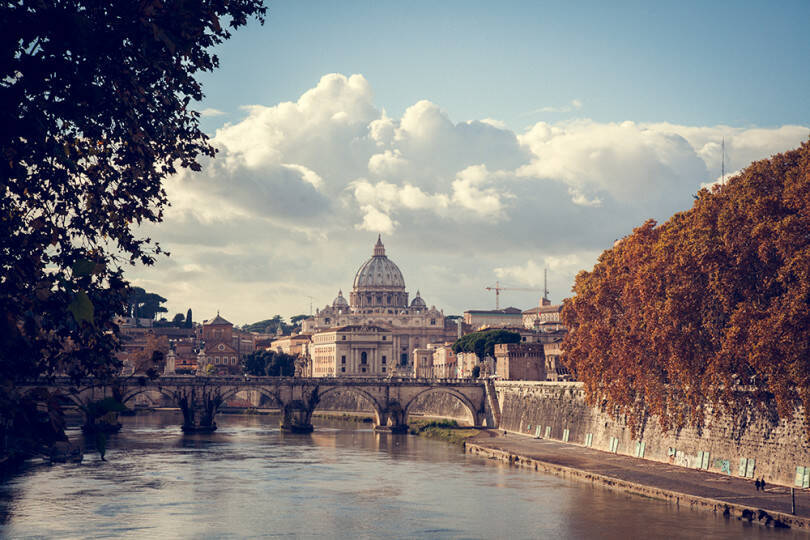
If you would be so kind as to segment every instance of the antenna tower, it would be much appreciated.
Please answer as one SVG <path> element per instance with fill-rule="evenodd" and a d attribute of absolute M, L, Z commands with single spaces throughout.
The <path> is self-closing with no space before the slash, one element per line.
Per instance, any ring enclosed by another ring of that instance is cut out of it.
<path fill-rule="evenodd" d="M 721 168 L 721 184 L 725 185 L 725 146 L 724 137 L 722 138 L 721 151 L 722 156 L 721 163 L 722 163 Z"/>
<path fill-rule="evenodd" d="M 544 296 L 543 298 L 548 301 L 549 299 L 548 300 L 549 291 L 547 287 L 547 278 L 548 268 L 545 268 L 544 271 L 544 289 L 543 287 Z"/>

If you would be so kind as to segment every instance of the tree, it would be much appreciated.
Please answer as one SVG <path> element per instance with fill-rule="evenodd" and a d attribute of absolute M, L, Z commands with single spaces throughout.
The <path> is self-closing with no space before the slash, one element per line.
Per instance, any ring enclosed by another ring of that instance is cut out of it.
<path fill-rule="evenodd" d="M 287 327 L 282 316 L 276 315 L 271 318 L 259 321 L 242 327 L 242 330 L 249 332 L 253 332 L 273 334 L 277 332 L 278 328 L 281 328 L 283 332 Z"/>
<path fill-rule="evenodd" d="M 691 210 L 677 214 L 660 226 L 650 220 L 602 254 L 591 272 L 579 272 L 574 285 L 575 296 L 565 301 L 561 318 L 570 331 L 564 341 L 564 361 L 585 387 L 589 401 L 626 416 L 634 429 L 653 413 L 665 429 L 704 423 L 708 409 L 736 414 L 752 405 L 765 407 L 775 402 L 779 417 L 790 418 L 798 404 L 810 408 L 810 271 L 810 142 L 795 150 L 755 163 L 723 185 L 699 192 Z"/>
<path fill-rule="evenodd" d="M 199 126 L 199 115 L 191 105 L 203 97 L 198 74 L 218 67 L 218 58 L 209 51 L 254 16 L 262 22 L 265 12 L 260 0 L 240 0 L 199 3 L 174 0 L 111 3 L 93 0 L 70 0 L 40 3 L 15 0 L 0 6 L 0 103 L 0 176 L 3 192 L 0 198 L 0 325 L 0 378 L 9 379 L 48 373 L 66 365 L 72 375 L 103 374 L 112 366 L 115 332 L 112 315 L 123 312 L 127 292 L 120 265 L 139 262 L 150 265 L 161 248 L 149 239 L 136 236 L 138 224 L 161 221 L 167 200 L 161 181 L 181 168 L 200 170 L 199 155 L 214 156 L 214 151 Z"/>
<path fill-rule="evenodd" d="M 457 340 L 452 346 L 454 353 L 465 352 L 473 352 L 478 356 L 479 360 L 483 360 L 487 356 L 494 357 L 494 345 L 502 343 L 517 343 L 521 341 L 520 333 L 499 329 L 488 330 L 470 333 Z"/>
<path fill-rule="evenodd" d="M 242 366 L 245 373 L 258 376 L 293 376 L 296 356 L 274 351 L 264 350 L 260 350 L 246 355 L 242 360 Z"/>
<path fill-rule="evenodd" d="M 199 157 L 215 155 L 192 104 L 204 97 L 197 76 L 218 66 L 218 58 L 210 52 L 254 16 L 262 23 L 266 11 L 260 0 L 189 2 L 182 0 L 147 0 L 136 2 L 69 0 L 42 2 L 11 0 L 0 5 L 0 173 L 0 384 L 11 396 L 16 379 L 65 372 L 77 379 L 89 375 L 105 377 L 116 373 L 117 330 L 113 315 L 125 313 L 128 293 L 121 266 L 138 263 L 152 264 L 161 246 L 137 234 L 140 223 L 161 221 L 167 201 L 162 181 L 182 168 L 200 170 Z"/>
<path fill-rule="evenodd" d="M 179 328 L 184 326 L 185 324 L 185 318 L 183 314 L 181 313 L 176 313 L 172 320 L 173 326 L 175 326 Z"/>
<path fill-rule="evenodd" d="M 186 315 L 184 325 L 185 328 L 193 328 L 192 312 L 191 308 L 189 308 Z"/>
<path fill-rule="evenodd" d="M 127 301 L 128 307 L 127 311 L 132 317 L 141 318 L 154 319 L 158 313 L 167 313 L 168 311 L 165 307 L 161 305 L 167 301 L 167 299 L 155 293 L 150 293 L 139 287 L 130 287 Z"/>

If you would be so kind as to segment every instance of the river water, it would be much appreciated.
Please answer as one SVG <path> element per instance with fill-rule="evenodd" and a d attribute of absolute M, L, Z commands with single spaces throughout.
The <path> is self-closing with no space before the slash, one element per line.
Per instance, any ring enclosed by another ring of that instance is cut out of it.
<path fill-rule="evenodd" d="M 179 431 L 180 413 L 158 412 L 123 419 L 124 430 L 110 438 L 105 463 L 90 451 L 82 464 L 31 465 L 0 486 L 0 536 L 19 538 L 243 538 L 247 537 L 430 538 L 703 538 L 810 538 L 798 532 L 772 530 L 631 495 L 621 494 L 583 483 L 516 468 L 464 454 L 460 447 L 411 435 L 375 434 L 368 424 L 316 419 L 316 431 L 310 435 L 289 435 L 278 431 L 278 416 L 218 415 L 219 430 L 212 434 L 185 436 Z M 82 439 L 75 430 L 70 436 Z"/>

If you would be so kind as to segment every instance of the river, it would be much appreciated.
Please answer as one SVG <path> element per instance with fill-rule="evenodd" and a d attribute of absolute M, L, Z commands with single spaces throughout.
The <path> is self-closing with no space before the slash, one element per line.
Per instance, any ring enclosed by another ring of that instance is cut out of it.
<path fill-rule="evenodd" d="M 18 538 L 244 538 L 248 537 L 431 538 L 688 538 L 810 538 L 799 532 L 774 530 L 631 495 L 468 456 L 458 446 L 409 435 L 375 434 L 367 424 L 315 418 L 316 431 L 310 435 L 292 435 L 279 432 L 277 416 L 218 415 L 219 430 L 211 434 L 185 436 L 179 431 L 180 413 L 156 412 L 123 419 L 122 432 L 110 437 L 105 463 L 90 451 L 82 464 L 30 465 L 0 486 L 0 536 Z M 71 431 L 71 438 L 82 439 L 79 431 Z"/>

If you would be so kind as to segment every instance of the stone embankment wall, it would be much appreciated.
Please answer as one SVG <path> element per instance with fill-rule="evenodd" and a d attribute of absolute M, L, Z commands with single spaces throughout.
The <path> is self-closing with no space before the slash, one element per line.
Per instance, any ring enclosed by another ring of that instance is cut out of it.
<path fill-rule="evenodd" d="M 797 467 L 808 467 L 806 479 L 810 479 L 810 450 L 803 424 L 805 415 L 800 410 L 791 421 L 775 421 L 761 414 L 748 413 L 739 417 L 720 416 L 709 421 L 700 432 L 690 427 L 665 433 L 660 428 L 656 418 L 651 418 L 634 439 L 629 428 L 622 421 L 586 404 L 581 383 L 562 383 L 502 381 L 495 384 L 501 410 L 501 429 L 532 435 L 538 434 L 543 437 L 660 462 L 737 476 L 756 478 L 764 477 L 767 482 L 793 486 L 797 475 Z"/>
<path fill-rule="evenodd" d="M 472 423 L 469 412 L 459 400 L 451 395 L 438 392 L 433 392 L 419 398 L 410 406 L 409 415 L 421 415 L 455 419 L 461 423 Z M 315 411 L 325 411 L 361 413 L 373 414 L 373 410 L 369 402 L 357 393 L 348 391 L 344 392 L 331 392 L 321 398 Z"/>

